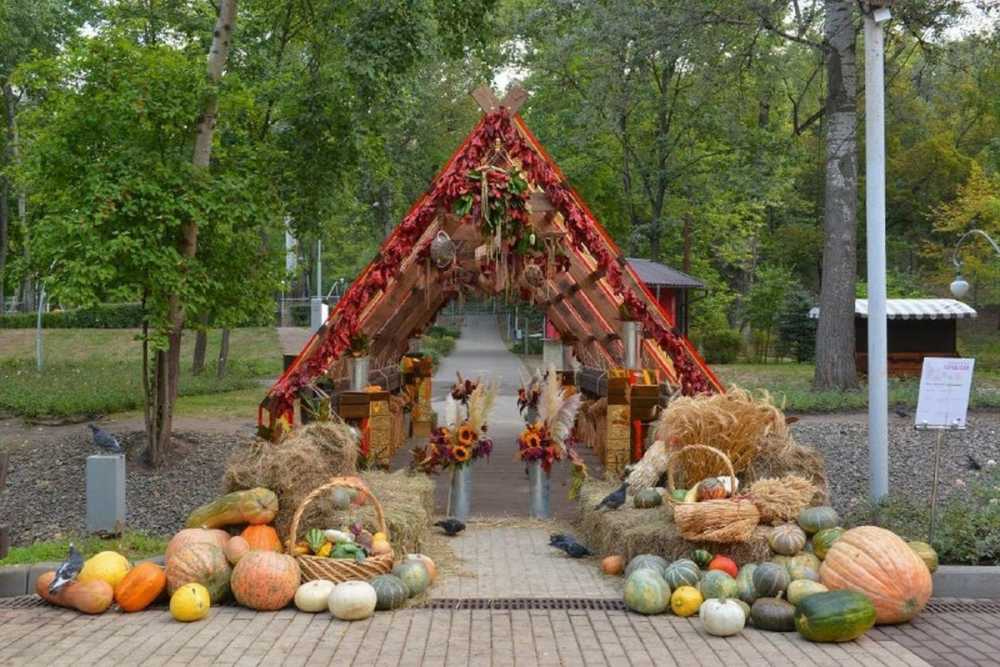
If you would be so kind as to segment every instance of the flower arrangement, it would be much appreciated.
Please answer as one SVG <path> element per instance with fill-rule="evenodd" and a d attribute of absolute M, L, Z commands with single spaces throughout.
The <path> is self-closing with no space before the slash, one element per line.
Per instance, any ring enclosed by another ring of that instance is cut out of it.
<path fill-rule="evenodd" d="M 571 452 L 570 436 L 581 399 L 578 393 L 569 394 L 560 383 L 559 377 L 554 367 L 550 367 L 540 388 L 537 402 L 538 420 L 527 426 L 518 438 L 518 459 L 527 462 L 539 461 L 544 471 L 550 473 L 553 462 L 560 461 Z"/>
<path fill-rule="evenodd" d="M 529 415 L 537 413 L 538 405 L 541 393 L 541 378 L 537 376 L 526 382 L 522 381 L 522 385 L 518 390 L 517 405 L 520 414 L 525 415 L 526 411 Z"/>
<path fill-rule="evenodd" d="M 462 377 L 461 373 L 456 372 L 457 382 L 452 386 L 450 397 L 463 406 L 468 406 L 471 397 L 479 385 L 480 381 L 478 378 L 474 380 Z"/>
<path fill-rule="evenodd" d="M 459 401 L 450 394 L 446 399 L 446 425 L 433 430 L 427 446 L 414 448 L 412 452 L 413 458 L 411 467 L 425 473 L 434 474 L 444 469 L 453 469 L 468 465 L 478 459 L 490 457 L 493 447 L 493 442 L 487 435 L 487 418 L 495 400 L 496 392 L 496 384 L 486 385 L 479 382 L 468 398 L 469 417 L 465 420 L 460 420 L 458 414 Z"/>

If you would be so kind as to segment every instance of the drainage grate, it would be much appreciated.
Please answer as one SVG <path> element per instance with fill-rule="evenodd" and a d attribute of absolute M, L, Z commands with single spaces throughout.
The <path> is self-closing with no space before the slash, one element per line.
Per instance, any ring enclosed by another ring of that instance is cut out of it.
<path fill-rule="evenodd" d="M 441 609 L 457 611 L 462 610 L 590 610 L 621 611 L 625 610 L 624 603 L 621 599 L 559 598 L 469 598 L 465 599 L 443 598 L 429 600 L 420 607 L 427 609 Z"/>
<path fill-rule="evenodd" d="M 36 595 L 21 595 L 23 596 L 8 597 L 0 598 L 0 609 L 21 609 L 41 607 L 46 605 L 42 598 Z"/>
<path fill-rule="evenodd" d="M 987 599 L 975 600 L 955 599 L 940 598 L 936 599 L 931 599 L 925 609 L 926 613 L 977 613 L 1000 614 L 1000 600 Z"/>

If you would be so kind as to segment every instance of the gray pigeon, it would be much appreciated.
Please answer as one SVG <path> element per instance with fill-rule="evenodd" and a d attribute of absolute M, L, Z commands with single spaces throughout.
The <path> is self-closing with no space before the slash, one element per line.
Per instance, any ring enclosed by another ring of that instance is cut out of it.
<path fill-rule="evenodd" d="M 55 576 L 48 589 L 50 594 L 55 594 L 70 582 L 75 580 L 83 567 L 84 561 L 82 556 L 72 543 L 70 543 L 68 557 L 59 567 L 56 571 Z"/>
<path fill-rule="evenodd" d="M 626 499 L 628 484 L 627 482 L 623 482 L 619 488 L 606 496 L 595 508 L 595 510 L 600 510 L 606 508 L 612 510 L 617 509 L 623 505 Z"/>
<path fill-rule="evenodd" d="M 99 448 L 114 454 L 120 454 L 124 452 L 123 448 L 115 436 L 92 424 L 88 424 L 89 428 L 91 429 L 94 443 Z"/>

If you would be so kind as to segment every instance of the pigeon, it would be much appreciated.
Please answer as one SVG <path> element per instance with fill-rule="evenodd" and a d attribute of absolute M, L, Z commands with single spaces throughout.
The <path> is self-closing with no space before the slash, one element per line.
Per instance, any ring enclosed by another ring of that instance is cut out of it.
<path fill-rule="evenodd" d="M 570 535 L 553 535 L 550 539 L 550 545 L 563 551 L 573 558 L 580 558 L 591 555 L 591 551 L 583 545 L 576 541 L 574 537 Z"/>
<path fill-rule="evenodd" d="M 49 586 L 49 594 L 55 594 L 70 582 L 74 581 L 82 569 L 84 564 L 84 560 L 82 556 L 72 543 L 70 543 L 68 557 L 59 567 L 56 571 L 53 579 Z"/>
<path fill-rule="evenodd" d="M 894 409 L 894 413 L 901 418 L 907 418 L 909 415 L 904 409 L 901 404 L 897 404 Z"/>
<path fill-rule="evenodd" d="M 967 461 L 965 466 L 970 470 L 977 471 L 982 469 L 982 465 L 970 454 L 966 454 Z"/>
<path fill-rule="evenodd" d="M 99 448 L 114 454 L 120 454 L 124 451 L 120 443 L 116 437 L 92 424 L 88 425 L 92 432 L 93 438 L 93 443 Z"/>
<path fill-rule="evenodd" d="M 437 522 L 433 525 L 441 527 L 447 536 L 454 536 L 465 529 L 465 524 L 457 519 L 450 518 L 448 519 Z"/>
<path fill-rule="evenodd" d="M 628 486 L 628 482 L 623 482 L 619 488 L 605 497 L 595 508 L 596 511 L 605 508 L 612 510 L 617 509 L 623 505 L 626 499 L 626 495 Z"/>

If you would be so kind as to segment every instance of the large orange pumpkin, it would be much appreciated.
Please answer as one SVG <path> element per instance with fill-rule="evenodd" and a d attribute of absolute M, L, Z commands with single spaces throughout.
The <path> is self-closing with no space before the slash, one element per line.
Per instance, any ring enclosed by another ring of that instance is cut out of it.
<path fill-rule="evenodd" d="M 277 532 L 271 525 L 250 525 L 245 528 L 241 534 L 248 544 L 251 550 L 259 550 L 280 552 L 283 550 L 281 542 Z"/>
<path fill-rule="evenodd" d="M 169 562 L 172 556 L 181 549 L 191 544 L 200 543 L 214 544 L 223 550 L 231 537 L 226 531 L 219 529 L 190 528 L 181 530 L 172 537 L 167 546 L 165 552 L 165 562 Z"/>
<path fill-rule="evenodd" d="M 143 610 L 155 601 L 163 592 L 167 584 L 166 576 L 162 568 L 154 562 L 143 562 L 132 568 L 115 588 L 114 597 L 120 608 L 126 612 L 135 612 Z"/>
<path fill-rule="evenodd" d="M 233 571 L 231 582 L 232 591 L 238 603 L 251 609 L 268 611 L 280 609 L 288 605 L 293 599 L 300 583 L 301 572 L 298 563 L 293 557 L 271 551 L 258 551 L 249 551 L 240 559 Z"/>
<path fill-rule="evenodd" d="M 214 544 L 196 543 L 180 549 L 167 563 L 165 570 L 168 587 L 168 591 L 171 595 L 180 587 L 189 583 L 199 583 L 209 591 L 211 603 L 215 604 L 228 597 L 230 590 L 230 576 L 232 571 L 223 550 Z"/>
<path fill-rule="evenodd" d="M 830 548 L 819 572 L 822 583 L 831 590 L 844 589 L 853 590 L 867 595 L 875 605 L 877 624 L 894 624 L 910 620 L 923 609 L 932 593 L 932 580 L 928 569 L 920 557 L 899 537 L 890 531 L 874 526 L 863 526 L 846 531 Z"/>

